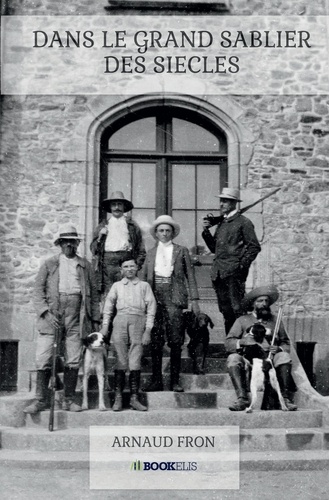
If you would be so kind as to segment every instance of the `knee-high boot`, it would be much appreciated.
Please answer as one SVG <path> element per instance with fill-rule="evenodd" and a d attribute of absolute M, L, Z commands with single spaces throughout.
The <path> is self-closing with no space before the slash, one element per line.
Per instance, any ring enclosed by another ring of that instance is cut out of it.
<path fill-rule="evenodd" d="M 138 398 L 140 383 L 140 370 L 132 370 L 130 373 L 129 377 L 130 389 L 130 405 L 131 409 L 139 411 L 147 411 L 147 407 L 143 405 L 139 402 Z"/>
<path fill-rule="evenodd" d="M 51 372 L 48 368 L 47 370 L 37 370 L 36 391 L 36 400 L 31 404 L 24 409 L 24 413 L 31 414 L 35 414 L 39 412 L 47 409 L 48 404 L 48 386 L 51 374 Z"/>
<path fill-rule="evenodd" d="M 78 378 L 78 369 L 74 368 L 66 367 L 64 369 L 64 378 L 63 376 L 64 384 L 64 400 L 62 404 L 62 409 L 68 411 L 77 412 L 82 411 L 82 407 L 75 403 L 74 402 L 75 391 L 76 387 Z"/>
<path fill-rule="evenodd" d="M 115 396 L 115 400 L 112 409 L 114 411 L 122 411 L 123 392 L 125 384 L 125 371 L 123 370 L 115 370 L 114 373 L 114 382 Z"/>
<path fill-rule="evenodd" d="M 246 372 L 240 365 L 236 365 L 228 368 L 229 374 L 235 390 L 238 400 L 232 405 L 228 407 L 232 411 L 243 411 L 248 407 L 249 403 L 247 392 L 247 381 Z"/>
<path fill-rule="evenodd" d="M 291 364 L 282 364 L 275 368 L 276 372 L 281 391 L 283 397 L 286 405 L 289 411 L 297 411 L 297 405 L 294 404 L 291 397 L 291 385 L 295 385 L 292 379 L 291 370 Z"/>

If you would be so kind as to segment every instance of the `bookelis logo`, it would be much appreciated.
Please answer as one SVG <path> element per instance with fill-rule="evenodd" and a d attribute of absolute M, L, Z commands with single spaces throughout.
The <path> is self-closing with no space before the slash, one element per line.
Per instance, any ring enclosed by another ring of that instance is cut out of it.
<path fill-rule="evenodd" d="M 139 460 L 135 460 L 137 461 L 132 462 L 130 466 L 130 471 L 191 471 L 197 471 L 197 462 L 169 462 L 171 461 L 163 462 L 143 462 Z"/>

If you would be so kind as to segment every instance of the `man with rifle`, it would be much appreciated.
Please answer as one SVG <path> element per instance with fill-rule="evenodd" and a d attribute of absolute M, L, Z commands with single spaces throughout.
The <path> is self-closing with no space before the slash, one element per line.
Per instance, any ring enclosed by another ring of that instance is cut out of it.
<path fill-rule="evenodd" d="M 211 272 L 211 278 L 217 297 L 219 310 L 223 314 L 226 336 L 236 319 L 243 314 L 241 303 L 245 293 L 245 284 L 251 264 L 261 249 L 252 222 L 241 214 L 236 208 L 237 203 L 241 201 L 239 190 L 231 188 L 224 188 L 219 196 L 221 216 L 217 218 L 204 218 L 202 236 L 210 251 L 215 254 Z M 214 224 L 218 225 L 213 236 L 209 229 Z"/>
<path fill-rule="evenodd" d="M 48 386 L 51 375 L 51 366 L 55 367 L 56 347 L 62 340 L 64 344 L 64 399 L 62 409 L 68 411 L 81 411 L 81 407 L 74 402 L 74 398 L 82 349 L 82 339 L 93 331 L 98 330 L 100 318 L 98 296 L 92 273 L 91 265 L 87 260 L 77 255 L 77 250 L 80 240 L 76 230 L 71 224 L 65 224 L 61 229 L 59 235 L 54 244 L 61 248 L 61 253 L 46 260 L 41 266 L 36 278 L 34 298 L 34 303 L 38 319 L 37 323 L 38 333 L 36 353 L 37 380 L 36 385 L 36 400 L 23 411 L 26 413 L 35 414 L 48 408 Z M 52 373 L 52 383 L 56 374 Z"/>

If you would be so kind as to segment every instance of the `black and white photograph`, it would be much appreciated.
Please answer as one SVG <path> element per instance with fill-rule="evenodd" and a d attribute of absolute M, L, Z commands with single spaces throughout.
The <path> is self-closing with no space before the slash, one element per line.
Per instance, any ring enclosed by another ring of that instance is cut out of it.
<path fill-rule="evenodd" d="M 212 0 L 74 0 L 70 2 L 3 0 L 1 4 L 0 243 L 0 454 L 1 492 L 9 500 L 166 499 L 270 500 L 278 498 L 328 499 L 329 431 L 329 0 L 302 1 Z"/>

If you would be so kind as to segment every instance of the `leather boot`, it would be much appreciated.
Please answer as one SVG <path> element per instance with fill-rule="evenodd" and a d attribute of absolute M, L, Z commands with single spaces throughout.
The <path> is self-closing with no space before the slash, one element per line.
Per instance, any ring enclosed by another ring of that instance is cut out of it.
<path fill-rule="evenodd" d="M 289 411 L 297 411 L 297 406 L 293 403 L 291 395 L 291 387 L 295 387 L 294 381 L 293 381 L 291 373 L 291 364 L 282 364 L 275 368 L 278 380 L 282 395 L 284 399 L 286 405 Z"/>
<path fill-rule="evenodd" d="M 48 403 L 48 386 L 51 374 L 50 370 L 37 370 L 36 391 L 36 400 L 31 404 L 24 409 L 24 413 L 29 414 L 35 414 L 41 411 L 46 410 L 48 406 L 47 401 Z"/>
<path fill-rule="evenodd" d="M 114 382 L 115 396 L 115 400 L 112 409 L 114 411 L 122 411 L 123 392 L 125 384 L 125 371 L 123 370 L 115 370 L 114 373 Z"/>
<path fill-rule="evenodd" d="M 162 347 L 152 347 L 152 381 L 145 389 L 146 392 L 152 392 L 163 391 L 162 368 Z"/>
<path fill-rule="evenodd" d="M 172 346 L 171 348 L 170 359 L 171 381 L 170 385 L 170 389 L 175 392 L 184 392 L 184 391 L 183 387 L 179 384 L 179 377 L 181 365 L 181 347 L 179 346 Z"/>
<path fill-rule="evenodd" d="M 130 408 L 134 410 L 141 411 L 147 411 L 147 407 L 143 405 L 139 402 L 138 397 L 140 382 L 140 370 L 132 370 L 130 373 L 129 377 L 130 391 L 131 394 L 130 399 Z"/>
<path fill-rule="evenodd" d="M 62 405 L 62 409 L 66 411 L 78 412 L 82 411 L 82 407 L 75 403 L 74 402 L 75 391 L 76 387 L 78 378 L 78 369 L 66 367 L 64 369 L 64 399 Z"/>
<path fill-rule="evenodd" d="M 228 408 L 232 411 L 242 411 L 246 409 L 249 405 L 249 401 L 247 393 L 247 386 L 246 373 L 244 369 L 238 365 L 229 367 L 228 371 L 235 390 L 236 394 L 238 398 L 236 402 Z"/>

